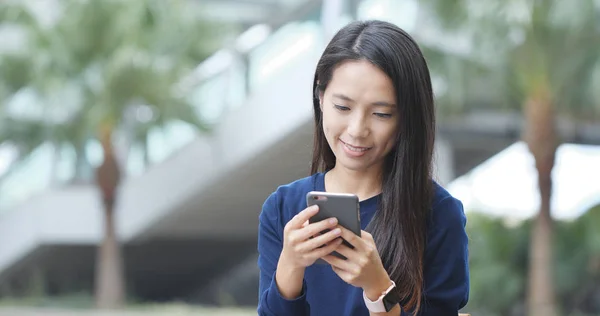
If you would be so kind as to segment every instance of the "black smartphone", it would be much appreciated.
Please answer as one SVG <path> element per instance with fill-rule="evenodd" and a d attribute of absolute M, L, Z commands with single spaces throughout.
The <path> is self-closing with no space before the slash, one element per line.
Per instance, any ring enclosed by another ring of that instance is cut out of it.
<path fill-rule="evenodd" d="M 307 206 L 318 205 L 319 207 L 319 212 L 309 219 L 309 223 L 318 222 L 333 217 L 337 218 L 339 225 L 351 231 L 356 235 L 361 237 L 360 210 L 359 200 L 357 196 L 353 194 L 320 192 L 316 191 L 312 191 L 306 194 Z M 336 252 L 331 254 L 343 259 L 347 259 L 344 256 Z M 342 242 L 350 248 L 354 247 L 345 240 Z M 316 263 L 322 264 L 327 262 L 320 259 Z M 324 233 L 330 230 L 326 230 L 320 233 Z"/>

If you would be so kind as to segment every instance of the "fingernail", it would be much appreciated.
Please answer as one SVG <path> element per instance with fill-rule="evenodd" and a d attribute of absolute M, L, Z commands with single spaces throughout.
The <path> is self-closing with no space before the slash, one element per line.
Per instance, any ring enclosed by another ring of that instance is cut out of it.
<path fill-rule="evenodd" d="M 332 232 L 336 235 L 339 235 L 341 233 L 341 229 L 337 228 Z"/>
<path fill-rule="evenodd" d="M 336 224 L 337 220 L 336 218 L 333 218 L 329 219 L 329 224 Z"/>

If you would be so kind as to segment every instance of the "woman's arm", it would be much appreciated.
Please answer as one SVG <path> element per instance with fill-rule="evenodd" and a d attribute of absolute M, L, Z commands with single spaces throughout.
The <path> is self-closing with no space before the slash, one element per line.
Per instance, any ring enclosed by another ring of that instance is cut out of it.
<path fill-rule="evenodd" d="M 301 296 L 303 291 L 303 287 L 304 273 L 305 269 L 296 267 L 290 263 L 287 263 L 285 259 L 280 257 L 277 267 L 275 279 L 276 284 L 282 297 L 289 300 L 295 299 Z"/>
<path fill-rule="evenodd" d="M 284 225 L 280 219 L 281 215 L 277 195 L 273 194 L 266 201 L 260 216 L 258 248 L 259 254 L 258 264 L 261 271 L 259 286 L 259 290 L 261 294 L 258 309 L 259 315 L 309 315 L 309 306 L 306 301 L 306 285 L 304 281 L 304 272 L 306 267 L 312 265 L 317 259 L 334 251 L 341 243 L 341 239 L 337 238 L 341 231 L 334 229 L 321 235 L 317 233 L 333 228 L 337 224 L 337 220 L 332 218 L 309 224 L 309 219 L 319 211 L 317 206 L 308 207 L 297 214 Z"/>
<path fill-rule="evenodd" d="M 392 309 L 388 312 L 380 313 L 372 312 L 371 311 L 369 315 L 372 316 L 396 316 L 401 315 L 401 309 L 399 304 Z"/>
<path fill-rule="evenodd" d="M 465 228 L 466 219 L 461 202 L 453 197 L 447 197 L 434 207 L 431 225 L 428 230 L 428 236 L 425 257 L 424 275 L 425 287 L 423 304 L 419 315 L 423 316 L 438 315 L 442 316 L 447 315 L 455 316 L 461 308 L 465 306 L 469 297 L 468 239 Z"/>
<path fill-rule="evenodd" d="M 258 314 L 266 316 L 291 315 L 305 316 L 309 314 L 309 309 L 303 289 L 303 285 L 304 269 L 301 273 L 297 271 L 290 271 L 285 262 L 279 262 L 280 255 L 283 247 L 282 234 L 283 236 L 283 229 L 280 219 L 281 213 L 279 209 L 279 205 L 277 194 L 273 193 L 265 202 L 261 213 L 259 217 L 259 226 L 258 249 L 259 254 L 258 265 L 260 270 Z M 280 287 L 276 286 L 279 279 Z"/>

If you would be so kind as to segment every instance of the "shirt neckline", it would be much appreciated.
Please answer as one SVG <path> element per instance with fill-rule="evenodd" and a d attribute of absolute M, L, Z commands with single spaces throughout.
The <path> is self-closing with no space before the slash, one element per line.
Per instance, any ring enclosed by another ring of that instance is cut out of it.
<path fill-rule="evenodd" d="M 361 213 L 364 211 L 376 210 L 377 206 L 382 194 L 379 194 L 364 200 L 360 201 L 359 202 Z M 314 190 L 317 191 L 326 192 L 325 186 L 324 179 L 326 172 L 320 172 L 316 174 L 316 178 L 314 184 Z"/>

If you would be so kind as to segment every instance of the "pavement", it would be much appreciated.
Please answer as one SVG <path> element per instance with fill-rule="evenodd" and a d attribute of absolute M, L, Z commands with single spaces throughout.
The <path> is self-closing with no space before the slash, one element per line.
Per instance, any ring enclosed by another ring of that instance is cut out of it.
<path fill-rule="evenodd" d="M 256 309 L 208 308 L 201 308 L 181 306 L 175 307 L 159 307 L 149 307 L 121 310 L 101 310 L 79 309 L 43 308 L 27 307 L 0 307 L 0 316 L 164 316 L 218 316 L 256 316 Z"/>

